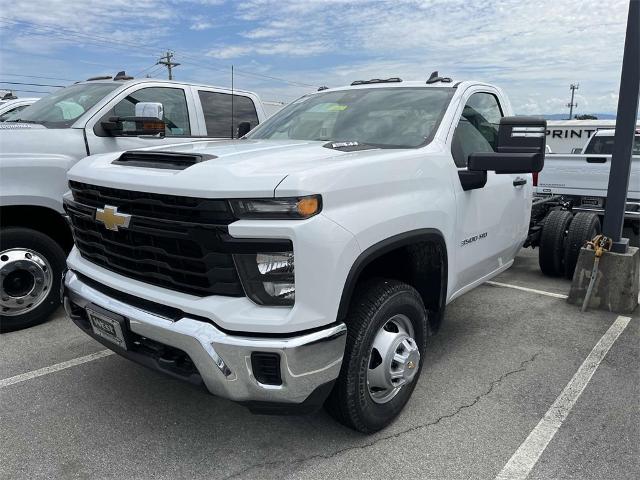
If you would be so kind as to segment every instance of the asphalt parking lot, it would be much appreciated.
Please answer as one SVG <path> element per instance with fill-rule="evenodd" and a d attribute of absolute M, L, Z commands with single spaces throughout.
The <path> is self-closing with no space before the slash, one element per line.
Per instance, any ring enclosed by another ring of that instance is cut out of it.
<path fill-rule="evenodd" d="M 517 452 L 531 456 L 530 443 L 524 442 L 576 376 L 588 382 L 581 393 L 568 388 L 576 403 L 563 406 L 568 414 L 528 475 L 532 479 L 640 479 L 640 342 L 638 309 L 598 364 L 585 360 L 618 321 L 618 315 L 594 311 L 583 314 L 560 298 L 569 290 L 569 281 L 544 278 L 538 270 L 536 253 L 525 249 L 509 271 L 451 303 L 441 332 L 432 339 L 421 378 L 406 410 L 391 427 L 373 436 L 364 436 L 341 427 L 323 412 L 301 417 L 254 416 L 243 408 L 111 355 L 86 356 L 105 350 L 59 314 L 45 325 L 0 336 L 0 405 L 1 479 L 99 478 L 317 479 L 340 478 L 494 479 Z M 579 376 L 586 363 L 593 377 Z"/>

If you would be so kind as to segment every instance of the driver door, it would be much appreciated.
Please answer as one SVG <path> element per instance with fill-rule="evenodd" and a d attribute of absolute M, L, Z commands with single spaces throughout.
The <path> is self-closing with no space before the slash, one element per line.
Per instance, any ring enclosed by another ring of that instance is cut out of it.
<path fill-rule="evenodd" d="M 487 175 L 487 181 L 485 187 L 464 191 L 457 174 L 454 180 L 455 195 L 457 199 L 456 238 L 456 259 L 458 276 L 455 291 L 459 291 L 498 272 L 512 261 L 527 235 L 530 204 L 531 175 L 499 174 L 489 171 Z M 497 144 L 499 121 L 504 116 L 497 94 L 489 92 L 477 91 L 467 97 L 451 140 L 452 159 L 460 170 L 466 169 L 468 154 L 494 152 Z"/>
<path fill-rule="evenodd" d="M 91 154 L 119 151 L 191 141 L 196 136 L 197 128 L 193 113 L 194 109 L 190 89 L 177 86 L 153 86 L 126 92 L 123 98 L 118 98 L 107 106 L 99 115 L 99 119 L 92 128 L 87 127 L 87 146 Z M 135 105 L 140 102 L 158 102 L 163 104 L 164 112 L 164 119 L 167 124 L 164 137 L 144 136 L 118 137 L 112 136 L 101 127 L 101 122 L 105 121 L 114 116 L 135 116 Z"/>

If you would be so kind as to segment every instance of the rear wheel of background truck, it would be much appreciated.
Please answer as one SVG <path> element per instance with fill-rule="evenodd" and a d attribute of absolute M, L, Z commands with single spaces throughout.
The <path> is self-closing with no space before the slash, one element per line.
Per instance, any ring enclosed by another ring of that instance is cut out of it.
<path fill-rule="evenodd" d="M 427 314 L 419 293 L 409 285 L 393 280 L 375 279 L 363 283 L 357 290 L 351 304 L 347 320 L 347 341 L 340 375 L 326 403 L 326 407 L 330 414 L 342 424 L 364 433 L 372 433 L 385 427 L 399 414 L 411 396 L 421 370 L 428 334 Z"/>
<path fill-rule="evenodd" d="M 544 222 L 540 238 L 539 251 L 539 265 L 541 270 L 545 275 L 552 276 L 562 276 L 565 272 L 564 257 L 567 232 L 573 217 L 569 211 L 561 210 L 554 210 L 549 213 Z"/>
<path fill-rule="evenodd" d="M 20 227 L 11 227 L 0 230 L 0 333 L 28 327 L 44 322 L 60 304 L 60 285 L 66 257 L 62 248 L 51 238 L 38 231 Z"/>
<path fill-rule="evenodd" d="M 600 220 L 596 214 L 585 212 L 579 212 L 573 218 L 567 234 L 566 244 L 564 257 L 565 273 L 566 278 L 572 279 L 577 262 L 581 247 L 588 241 L 592 240 L 595 236 L 601 232 Z"/>

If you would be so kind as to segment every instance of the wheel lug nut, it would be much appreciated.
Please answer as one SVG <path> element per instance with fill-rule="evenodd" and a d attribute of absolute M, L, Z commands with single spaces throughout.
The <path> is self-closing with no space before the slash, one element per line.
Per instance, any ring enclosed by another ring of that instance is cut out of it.
<path fill-rule="evenodd" d="M 31 259 L 32 258 L 32 254 L 27 252 L 25 255 L 25 256 L 27 259 Z"/>

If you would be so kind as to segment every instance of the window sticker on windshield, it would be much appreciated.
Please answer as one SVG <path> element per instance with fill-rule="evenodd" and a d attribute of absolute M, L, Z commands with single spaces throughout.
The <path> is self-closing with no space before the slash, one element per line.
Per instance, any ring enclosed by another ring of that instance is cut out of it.
<path fill-rule="evenodd" d="M 337 112 L 346 110 L 349 106 L 335 103 L 323 103 L 316 105 L 309 110 L 309 112 L 321 113 L 328 112 Z"/>

